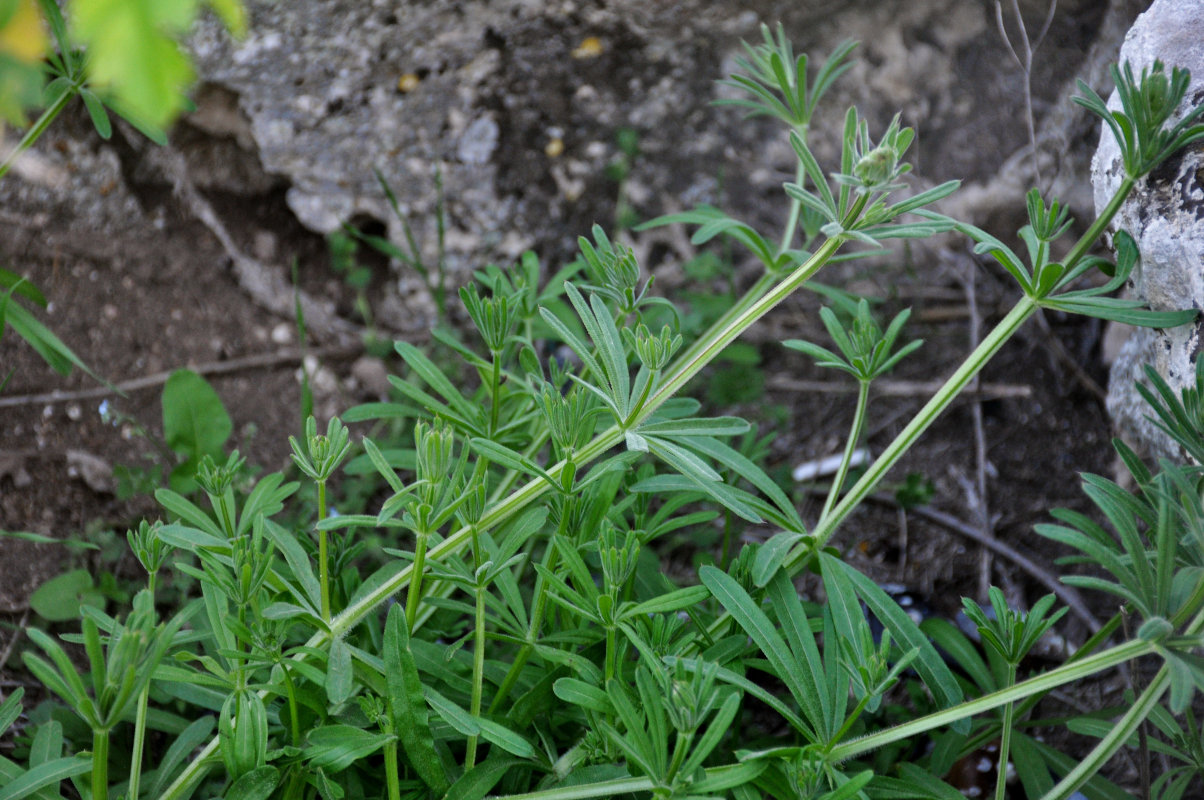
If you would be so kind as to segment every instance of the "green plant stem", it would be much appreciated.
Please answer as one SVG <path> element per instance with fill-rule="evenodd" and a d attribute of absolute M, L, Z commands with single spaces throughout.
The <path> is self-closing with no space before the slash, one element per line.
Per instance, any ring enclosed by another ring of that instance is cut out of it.
<path fill-rule="evenodd" d="M 791 197 L 788 217 L 778 249 L 779 255 L 787 251 L 793 241 L 802 210 L 802 205 L 799 199 Z M 806 177 L 805 169 L 801 161 L 796 166 L 795 184 L 803 185 Z M 795 128 L 799 136 L 805 141 L 806 133 L 804 129 Z"/>
<path fill-rule="evenodd" d="M 491 436 L 495 436 L 498 429 L 500 407 L 499 396 L 501 377 L 501 364 L 500 353 L 492 352 L 492 370 L 490 392 L 490 422 L 489 431 Z"/>
<path fill-rule="evenodd" d="M 676 359 L 664 385 L 651 395 L 640 417 L 644 420 L 693 378 L 727 345 L 819 270 L 838 250 L 844 240 L 837 238 L 825 241 L 810 258 L 765 294 L 762 282 L 772 283 L 772 278 L 763 277 L 737 306 L 742 309 L 722 328 L 713 327 L 704 340 Z M 415 575 L 415 563 L 404 567 L 330 620 L 329 629 L 315 632 L 306 643 L 306 647 L 321 649 L 331 638 L 344 636 L 392 596 L 407 586 Z M 516 489 L 504 499 L 489 508 L 478 522 L 480 530 L 489 530 L 505 522 L 551 489 L 543 478 L 536 478 Z M 193 759 L 167 788 L 159 800 L 179 800 L 210 766 L 210 759 L 217 751 L 219 741 L 215 737 Z M 622 442 L 625 434 L 616 426 L 610 426 L 574 454 L 577 465 L 588 464 Z M 470 542 L 471 526 L 464 526 L 449 535 L 429 551 L 428 558 L 441 559 L 459 553 Z M 558 478 L 566 466 L 563 460 L 545 470 L 554 479 Z M 293 658 L 300 661 L 307 657 L 301 648 Z M 642 791 L 652 788 L 646 781 Z"/>
<path fill-rule="evenodd" d="M 1096 243 L 1102 235 L 1132 190 L 1136 183 L 1135 179 L 1126 176 L 1123 180 L 1105 208 L 1097 217 L 1090 227 L 1077 241 L 1063 261 L 1068 273 L 1079 262 Z"/>
<path fill-rule="evenodd" d="M 1135 640 L 1113 647 L 1108 650 L 978 698 L 837 746 L 829 752 L 834 763 L 852 758 L 902 740 L 1002 706 L 1086 677 L 1154 652 L 1155 645 L 1141 640 Z"/>
<path fill-rule="evenodd" d="M 1001 724 L 1001 738 L 997 766 L 997 779 L 995 791 L 995 800 L 1004 800 L 1006 795 L 1007 773 L 1007 767 L 1010 750 L 1011 739 L 1015 716 L 1015 702 L 1009 702 L 1003 708 Z M 1015 664 L 1008 664 L 1007 684 L 1012 686 L 1015 682 L 1017 668 Z"/>
<path fill-rule="evenodd" d="M 695 732 L 691 731 L 685 733 L 679 732 L 675 740 L 675 745 L 673 755 L 665 776 L 665 784 L 669 786 L 673 785 L 677 775 L 695 736 Z"/>
<path fill-rule="evenodd" d="M 321 613 L 324 621 L 329 623 L 331 619 L 330 590 L 329 585 L 327 532 L 323 529 L 319 529 L 318 533 L 319 537 L 319 570 Z M 318 515 L 319 521 L 325 520 L 327 512 L 325 480 L 317 480 Z"/>
<path fill-rule="evenodd" d="M 652 371 L 648 380 L 645 384 L 638 399 L 630 408 L 627 418 L 623 420 L 623 427 L 626 429 L 632 426 L 633 422 L 638 416 L 654 387 L 659 376 L 659 370 Z"/>
<path fill-rule="evenodd" d="M 507 698 L 532 653 L 541 628 L 548 601 L 548 591 L 547 582 L 539 575 L 534 586 L 532 609 L 526 637 L 497 691 L 489 709 L 491 714 L 498 711 L 501 703 Z M 567 511 L 561 515 L 560 531 L 549 540 L 544 556 L 543 566 L 549 571 L 556 569 L 557 547 L 556 543 L 567 523 L 568 515 Z"/>
<path fill-rule="evenodd" d="M 1124 714 L 1090 752 L 1048 792 L 1040 800 L 1065 800 L 1102 768 L 1118 749 L 1127 743 L 1157 705 L 1170 686 L 1170 669 L 1164 662 L 1156 675 Z M 1199 610 L 1183 633 L 1189 636 L 1199 635 L 1204 628 L 1204 610 Z M 1157 652 L 1158 645 L 1150 643 L 1150 648 Z"/>
<path fill-rule="evenodd" d="M 676 367 L 650 397 L 644 409 L 635 420 L 636 424 L 646 419 L 667 400 L 675 396 L 704 367 L 753 324 L 796 290 L 834 256 L 844 242 L 842 237 L 827 239 L 810 258 L 737 315 L 723 328 L 716 331 L 705 339 L 702 345 L 692 348 L 675 362 Z"/>
<path fill-rule="evenodd" d="M 132 749 L 127 796 L 130 800 L 138 800 L 140 792 L 140 778 L 145 738 L 147 712 L 149 697 L 149 683 L 139 694 L 136 708 L 134 734 Z"/>
<path fill-rule="evenodd" d="M 473 672 L 470 705 L 470 713 L 475 718 L 479 718 L 481 713 L 484 665 L 485 657 L 485 587 L 478 585 L 475 589 Z M 465 772 L 474 766 L 478 740 L 478 736 L 474 734 L 468 738 L 465 760 Z M 474 528 L 473 538 L 474 562 L 476 569 L 480 570 L 481 562 L 479 535 Z"/>
<path fill-rule="evenodd" d="M 384 748 L 385 774 L 389 800 L 400 800 L 399 769 L 397 754 L 398 745 L 396 738 L 386 744 Z"/>
<path fill-rule="evenodd" d="M 791 574 L 796 574 L 813 554 L 826 545 L 840 524 L 874 489 L 878 483 L 920 436 L 951 403 L 982 368 L 1038 309 L 1038 305 L 1028 297 L 1022 297 L 1013 308 L 982 341 L 936 393 L 873 463 L 842 499 L 830 512 L 823 515 L 813 531 L 812 539 L 801 544 L 786 558 L 785 565 Z"/>
<path fill-rule="evenodd" d="M 618 797 L 626 794 L 651 792 L 657 786 L 652 779 L 645 777 L 638 778 L 623 778 L 576 786 L 562 787 L 514 795 L 499 796 L 497 800 L 581 800 L 598 797 Z"/>
<path fill-rule="evenodd" d="M 417 531 L 416 535 L 415 556 L 413 564 L 413 574 L 409 584 L 405 609 L 407 625 L 413 630 L 415 624 L 421 592 L 423 575 L 427 553 L 429 533 L 425 531 Z"/>
<path fill-rule="evenodd" d="M 74 86 L 62 94 L 52 105 L 46 108 L 0 165 L 0 180 L 4 177 L 22 153 L 30 147 L 44 133 L 66 106 L 71 99 L 78 93 L 79 87 Z"/>
<path fill-rule="evenodd" d="M 610 681 L 615 677 L 617 670 L 618 653 L 617 638 L 617 628 L 612 624 L 606 625 L 605 638 L 604 675 L 604 683 Z"/>
<path fill-rule="evenodd" d="M 93 729 L 92 765 L 91 782 L 92 797 L 104 800 L 108 797 L 108 781 L 107 776 L 109 745 L 110 741 L 108 729 Z"/>
<path fill-rule="evenodd" d="M 870 380 L 860 379 L 854 416 L 840 465 L 834 478 L 821 514 L 821 520 L 830 513 L 839 496 L 850 468 L 852 458 L 864 428 L 868 403 Z"/>
<path fill-rule="evenodd" d="M 281 664 L 286 689 L 290 720 L 290 732 L 293 746 L 301 747 L 301 736 L 298 717 L 298 712 L 295 688 L 287 665 Z M 136 798 L 131 798 L 131 800 L 136 800 Z"/>

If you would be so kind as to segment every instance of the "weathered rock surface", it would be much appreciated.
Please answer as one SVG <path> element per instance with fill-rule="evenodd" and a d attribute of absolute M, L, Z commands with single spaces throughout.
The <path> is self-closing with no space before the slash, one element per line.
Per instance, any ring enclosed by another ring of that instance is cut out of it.
<path fill-rule="evenodd" d="M 1141 181 L 1114 219 L 1112 228 L 1129 232 L 1139 245 L 1142 260 L 1131 290 L 1156 310 L 1204 309 L 1204 146 L 1197 144 L 1178 153 Z M 1175 390 L 1194 384 L 1201 323 L 1166 330 L 1138 329 L 1127 339 L 1114 362 L 1109 382 L 1108 407 L 1120 432 L 1133 443 L 1143 445 L 1152 456 L 1178 457 L 1178 447 L 1146 417 L 1152 413 L 1133 387 L 1135 382 L 1144 380 L 1143 367 L 1150 363 Z M 1196 0 L 1157 0 L 1133 24 L 1121 49 L 1120 62 L 1131 62 L 1135 76 L 1157 60 L 1192 71 L 1192 80 L 1178 114 L 1204 102 L 1204 7 Z M 1105 127 L 1093 163 L 1093 181 L 1097 213 L 1106 205 L 1124 175 L 1118 147 L 1110 131 Z M 1109 101 L 1110 107 L 1121 107 L 1115 91 Z"/>

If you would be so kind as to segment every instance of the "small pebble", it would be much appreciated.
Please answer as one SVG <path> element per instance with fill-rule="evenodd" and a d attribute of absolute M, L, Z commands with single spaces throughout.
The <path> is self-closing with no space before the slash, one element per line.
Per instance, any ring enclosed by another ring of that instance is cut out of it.
<path fill-rule="evenodd" d="M 291 324 L 282 322 L 276 325 L 271 332 L 271 340 L 277 344 L 288 344 L 292 342 L 293 334 L 293 328 Z"/>

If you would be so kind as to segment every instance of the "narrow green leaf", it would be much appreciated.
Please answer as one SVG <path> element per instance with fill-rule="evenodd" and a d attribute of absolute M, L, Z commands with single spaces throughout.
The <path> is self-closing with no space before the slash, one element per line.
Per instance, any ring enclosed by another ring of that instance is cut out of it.
<path fill-rule="evenodd" d="M 175 738 L 160 762 L 149 792 L 150 797 L 158 797 L 171 780 L 175 777 L 178 769 L 189 755 L 209 738 L 214 728 L 215 721 L 213 716 L 200 716 Z"/>
<path fill-rule="evenodd" d="M 508 757 L 491 755 L 488 759 L 476 765 L 463 774 L 449 789 L 443 800 L 482 800 L 512 768 L 524 765 L 524 761 Z"/>
<path fill-rule="evenodd" d="M 807 719 L 818 730 L 822 730 L 824 721 L 823 703 L 813 674 L 809 680 L 802 680 L 801 654 L 793 654 L 768 618 L 734 579 L 712 566 L 705 566 L 698 572 L 701 581 L 759 647 L 771 666 L 802 708 Z"/>
<path fill-rule="evenodd" d="M 575 678 L 559 678 L 555 683 L 553 689 L 556 696 L 562 700 L 604 715 L 613 716 L 615 711 L 606 692 L 596 686 Z"/>
<path fill-rule="evenodd" d="M 422 684 L 410 646 L 410 639 L 402 604 L 396 603 L 389 608 L 384 637 L 384 662 L 390 712 L 393 720 L 393 727 L 407 756 L 421 779 L 436 793 L 443 794 L 450 784 L 441 760 L 435 749 Z"/>
<path fill-rule="evenodd" d="M 413 345 L 403 341 L 396 341 L 395 349 L 417 375 L 424 381 L 461 415 L 469 420 L 478 414 L 479 409 L 459 392 L 452 383 L 424 353 Z"/>
<path fill-rule="evenodd" d="M 0 706 L 0 736 L 4 733 L 20 715 L 23 709 L 22 708 L 21 700 L 24 694 L 24 687 L 18 686 L 5 700 Z"/>
<path fill-rule="evenodd" d="M 333 705 L 340 705 L 350 698 L 354 687 L 354 678 L 352 666 L 351 649 L 342 638 L 334 638 L 331 642 L 328 656 L 325 686 L 327 697 Z"/>
<path fill-rule="evenodd" d="M 826 553 L 820 553 L 823 570 L 842 569 L 855 587 L 858 594 L 872 612 L 890 631 L 893 639 L 904 649 L 918 648 L 919 654 L 912 665 L 933 694 L 939 706 L 943 708 L 951 707 L 962 701 L 964 695 L 950 670 L 926 636 L 921 632 L 915 622 L 880 588 L 871 580 L 855 569 Z M 970 719 L 960 719 L 951 726 L 954 730 L 965 733 L 969 730 Z"/>
<path fill-rule="evenodd" d="M 624 617 L 631 618 L 652 614 L 673 612 L 696 605 L 711 596 L 709 590 L 704 586 L 692 586 L 665 593 L 631 607 L 624 612 Z"/>
<path fill-rule="evenodd" d="M 81 756 L 74 756 L 56 759 L 29 770 L 0 789 L 0 800 L 20 800 L 33 794 L 45 787 L 56 786 L 63 781 L 92 770 L 92 759 Z"/>
<path fill-rule="evenodd" d="M 316 766 L 331 772 L 338 772 L 347 768 L 357 761 L 371 754 L 393 739 L 392 735 L 373 732 L 349 725 L 336 724 L 323 726 L 312 730 L 307 734 L 304 755 L 306 759 Z"/>

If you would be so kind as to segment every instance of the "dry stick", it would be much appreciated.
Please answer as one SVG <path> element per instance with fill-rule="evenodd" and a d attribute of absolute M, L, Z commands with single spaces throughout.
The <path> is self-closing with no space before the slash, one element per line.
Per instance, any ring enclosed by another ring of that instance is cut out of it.
<path fill-rule="evenodd" d="M 12 637 L 0 655 L 0 669 L 3 669 L 9 658 L 16 643 L 25 629 L 28 621 L 30 611 L 27 607 L 23 613 L 20 621 L 16 627 Z M 0 702 L 4 701 L 4 696 L 3 691 L 0 691 Z"/>
<path fill-rule="evenodd" d="M 1026 119 L 1034 168 L 1038 184 L 1042 183 L 1037 151 L 1037 139 L 1035 129 L 1035 116 L 1033 111 L 1031 77 L 1033 55 L 1050 28 L 1056 8 L 1056 0 L 1051 0 L 1043 25 L 1035 40 L 1030 41 L 1017 0 L 1011 0 L 1010 4 L 1017 23 L 1022 53 L 1018 53 L 1006 30 L 1003 15 L 1002 2 L 996 0 L 995 7 L 998 30 L 1005 43 L 1024 75 L 1024 95 L 1026 110 Z"/>
<path fill-rule="evenodd" d="M 1057 577 L 1009 545 L 993 537 L 987 537 L 977 528 L 953 516 L 926 506 L 910 508 L 910 512 L 966 537 L 1010 561 L 1058 596 L 1089 628 L 1094 635 L 1103 626 L 1092 613 L 1079 593 L 1072 587 L 1060 583 Z M 877 503 L 895 507 L 900 505 L 892 496 L 874 493 L 867 498 Z"/>
<path fill-rule="evenodd" d="M 350 357 L 361 352 L 361 348 L 333 347 L 305 351 L 297 350 L 253 355 L 224 361 L 206 363 L 187 367 L 200 375 L 219 375 L 251 369 L 277 366 L 283 364 L 300 363 L 306 354 L 321 357 Z M 74 391 L 54 391 L 40 394 L 0 397 L 0 408 L 45 403 L 53 403 L 96 398 L 154 387 L 165 383 L 176 370 L 168 370 L 115 384 L 112 388 L 104 386 Z"/>
<path fill-rule="evenodd" d="M 1057 93 L 1058 99 L 1042 117 L 1037 142 L 1046 163 L 1052 165 L 1054 171 L 1048 189 L 1050 194 L 1072 202 L 1079 210 L 1090 212 L 1092 202 L 1089 189 L 1084 193 L 1080 173 L 1072 168 L 1064 169 L 1062 162 L 1053 160 L 1053 153 L 1066 153 L 1073 143 L 1092 137 L 1099 139 L 1099 119 L 1084 112 L 1072 99 L 1077 93 L 1075 81 L 1080 77 L 1089 85 L 1100 88 L 1109 81 L 1108 70 L 1136 14 L 1145 7 L 1135 8 L 1135 0 L 1109 0 L 1097 33 L 1083 61 Z M 958 219 L 983 219 L 1015 209 L 1016 198 L 1022 197 L 1031 186 L 1034 160 L 1027 147 L 1007 158 L 994 175 L 982 183 L 966 184 L 956 193 L 945 200 L 944 213 Z"/>
<path fill-rule="evenodd" d="M 971 404 L 975 449 L 975 468 L 976 498 L 969 498 L 971 510 L 976 511 L 984 537 L 994 539 L 986 477 L 986 448 L 981 399 L 975 399 Z M 979 344 L 981 323 L 977 303 L 976 282 L 977 266 L 972 259 L 962 263 L 957 273 L 964 290 L 970 318 L 968 328 L 970 351 L 974 350 Z M 989 549 L 983 548 L 980 552 L 978 586 L 978 600 L 986 602 L 991 581 L 991 561 Z M 975 375 L 968 388 L 977 388 L 979 376 Z"/>
<path fill-rule="evenodd" d="M 1051 352 L 1059 363 L 1069 370 L 1079 384 L 1102 403 L 1106 403 L 1107 393 L 1083 368 L 1081 364 L 1067 350 L 1065 346 L 1053 331 L 1042 309 L 1035 316 L 1038 325 L 1044 335 L 1039 338 L 1040 344 Z"/>

